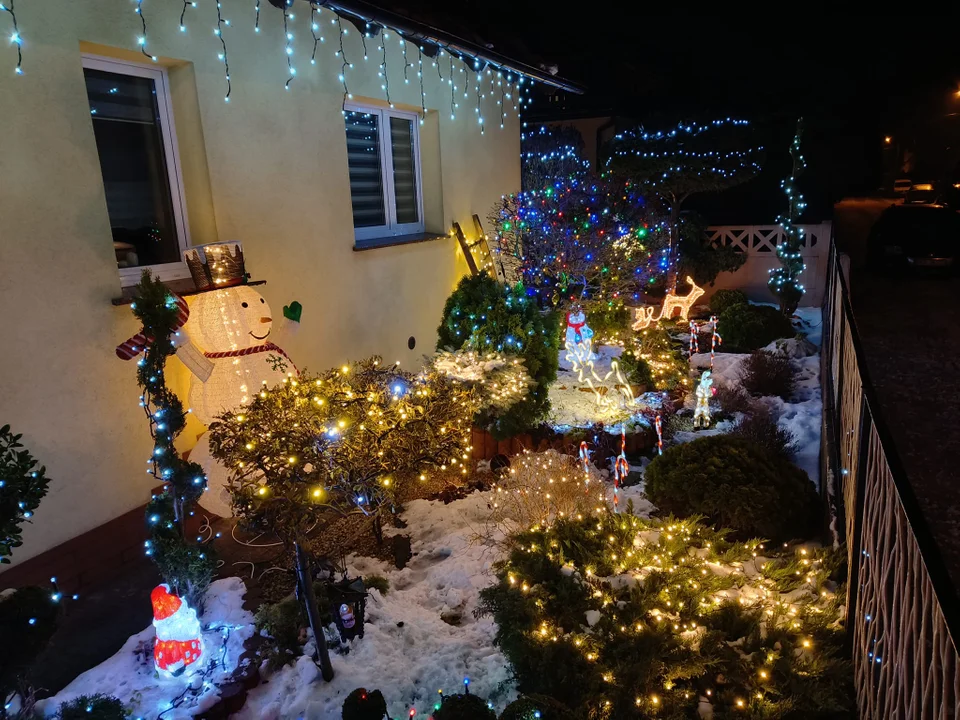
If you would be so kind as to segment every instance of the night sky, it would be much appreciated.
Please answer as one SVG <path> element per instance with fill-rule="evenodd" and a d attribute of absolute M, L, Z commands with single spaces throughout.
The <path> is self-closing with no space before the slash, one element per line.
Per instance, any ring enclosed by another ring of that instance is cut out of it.
<path fill-rule="evenodd" d="M 875 191 L 882 182 L 884 136 L 889 135 L 916 153 L 913 181 L 941 178 L 960 158 L 960 14 L 910 19 L 891 13 L 855 18 L 820 16 L 788 27 L 781 22 L 731 19 L 729 14 L 718 16 L 651 16 L 647 4 L 625 12 L 623 3 L 593 2 L 590 7 L 517 2 L 470 0 L 446 12 L 467 13 L 471 27 L 503 51 L 557 65 L 560 75 L 587 86 L 585 96 L 535 100 L 530 118 L 573 112 L 622 115 L 638 119 L 649 130 L 669 129 L 681 120 L 707 120 L 729 116 L 750 119 L 755 125 L 756 141 L 768 148 L 764 171 L 747 186 L 693 203 L 713 222 L 770 223 L 780 208 L 779 180 L 789 171 L 788 147 L 798 115 L 804 115 L 807 129 L 803 145 L 809 168 L 801 184 L 810 206 L 805 221 L 829 219 L 833 203 L 841 198 Z M 802 9 L 789 3 L 776 7 L 778 17 Z"/>

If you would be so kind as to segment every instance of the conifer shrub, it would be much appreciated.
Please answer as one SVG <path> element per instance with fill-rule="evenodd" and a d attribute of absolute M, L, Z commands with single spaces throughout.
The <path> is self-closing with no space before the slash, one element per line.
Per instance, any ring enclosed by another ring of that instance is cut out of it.
<path fill-rule="evenodd" d="M 737 539 L 758 538 L 779 541 L 808 537 L 817 522 L 818 494 L 806 473 L 788 461 L 741 437 L 718 435 L 705 437 L 671 447 L 651 462 L 645 473 L 645 491 L 648 498 L 663 513 L 682 517 L 703 516 L 716 527 L 729 528 Z"/>
<path fill-rule="evenodd" d="M 61 705 L 56 716 L 57 720 L 125 720 L 128 715 L 122 703 L 118 698 L 98 693 L 90 696 L 82 695 L 71 701 Z"/>
<path fill-rule="evenodd" d="M 719 315 L 729 307 L 739 304 L 749 304 L 747 296 L 743 291 L 734 289 L 719 289 L 711 297 L 709 303 L 711 312 L 715 315 Z"/>
<path fill-rule="evenodd" d="M 738 303 L 727 307 L 719 314 L 719 331 L 723 339 L 722 350 L 726 352 L 749 352 L 761 348 L 778 339 L 796 336 L 796 331 L 788 318 L 781 314 L 776 308 L 769 306 Z"/>
<path fill-rule="evenodd" d="M 777 351 L 755 350 L 743 362 L 740 367 L 740 384 L 746 391 L 755 396 L 777 396 L 788 401 L 796 389 L 796 374 L 789 357 L 785 353 Z"/>
<path fill-rule="evenodd" d="M 482 353 L 497 352 L 516 354 L 523 358 L 528 374 L 536 383 L 526 398 L 517 403 L 501 416 L 492 419 L 488 428 L 495 438 L 502 439 L 533 429 L 545 419 L 550 408 L 548 388 L 556 379 L 559 362 L 559 328 L 557 314 L 540 312 L 535 301 L 517 290 L 503 286 L 487 274 L 463 277 L 446 303 L 438 331 L 437 350 L 472 349 Z"/>

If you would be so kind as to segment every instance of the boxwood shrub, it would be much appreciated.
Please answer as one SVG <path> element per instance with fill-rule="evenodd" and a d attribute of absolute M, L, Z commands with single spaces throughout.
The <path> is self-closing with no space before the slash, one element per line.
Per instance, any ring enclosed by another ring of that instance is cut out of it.
<path fill-rule="evenodd" d="M 739 290 L 731 289 L 719 289 L 711 297 L 709 303 L 711 312 L 717 316 L 729 307 L 739 304 L 748 304 L 749 302 L 745 293 Z"/>
<path fill-rule="evenodd" d="M 727 307 L 719 314 L 719 332 L 723 339 L 722 350 L 728 352 L 749 352 L 763 347 L 780 338 L 794 337 L 796 332 L 789 319 L 783 316 L 776 308 L 769 306 L 738 303 Z"/>

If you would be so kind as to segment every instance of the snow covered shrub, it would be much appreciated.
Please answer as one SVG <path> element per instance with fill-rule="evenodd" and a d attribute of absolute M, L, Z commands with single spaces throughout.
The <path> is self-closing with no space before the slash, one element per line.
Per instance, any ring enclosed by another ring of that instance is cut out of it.
<path fill-rule="evenodd" d="M 786 718 L 840 717 L 853 706 L 850 665 L 842 659 L 843 633 L 840 627 L 844 601 L 830 582 L 822 550 L 765 550 L 758 542 L 730 543 L 724 534 L 692 520 L 643 520 L 628 514 L 606 513 L 581 520 L 569 519 L 518 534 L 507 558 L 495 565 L 497 583 L 482 590 L 478 614 L 492 616 L 498 626 L 495 641 L 511 663 L 521 693 L 544 695 L 568 706 L 577 716 L 608 719 L 717 717 Z M 503 720 L 531 719 L 519 709 Z M 558 717 L 538 707 L 544 718 Z M 764 573 L 771 562 L 778 572 Z"/>
<path fill-rule="evenodd" d="M 587 472 L 575 457 L 549 450 L 541 453 L 525 453 L 514 458 L 509 469 L 494 486 L 489 515 L 484 533 L 486 538 L 493 539 L 538 525 L 548 525 L 559 518 L 587 516 L 605 508 L 604 488 L 601 476 L 593 466 Z"/>
<path fill-rule="evenodd" d="M 71 701 L 61 705 L 56 716 L 57 720 L 124 720 L 128 715 L 122 703 L 118 698 L 98 693 L 91 696 L 82 695 Z"/>
<path fill-rule="evenodd" d="M 734 289 L 719 289 L 711 297 L 709 303 L 711 312 L 715 315 L 719 315 L 730 306 L 741 304 L 749 304 L 748 298 L 743 291 Z"/>
<path fill-rule="evenodd" d="M 342 706 L 342 720 L 382 720 L 387 714 L 386 702 L 380 690 L 369 691 L 364 688 L 357 688 L 348 695 Z"/>
<path fill-rule="evenodd" d="M 735 425 L 731 434 L 754 444 L 770 453 L 774 456 L 789 461 L 796 451 L 796 443 L 794 435 L 790 431 L 779 426 L 778 422 L 768 411 L 758 408 L 755 412 L 743 416 Z"/>
<path fill-rule="evenodd" d="M 562 703 L 548 696 L 540 695 L 526 695 L 515 700 L 506 706 L 500 716 L 500 720 L 579 720 L 576 716 Z"/>
<path fill-rule="evenodd" d="M 740 382 L 744 389 L 755 396 L 777 396 L 788 401 L 796 387 L 796 374 L 788 356 L 782 352 L 772 352 L 764 350 L 755 350 L 743 362 L 740 367 Z"/>
<path fill-rule="evenodd" d="M 726 352 L 749 352 L 763 347 L 780 338 L 795 337 L 796 331 L 789 319 L 785 317 L 774 307 L 762 305 L 736 304 L 726 308 L 719 316 L 719 329 L 723 339 L 722 350 Z"/>
<path fill-rule="evenodd" d="M 434 709 L 433 716 L 434 720 L 497 720 L 496 714 L 483 699 L 476 695 L 466 694 L 457 694 L 455 695 L 443 696 L 439 706 Z"/>
<path fill-rule="evenodd" d="M 645 493 L 662 513 L 684 517 L 703 516 L 714 526 L 728 528 L 740 539 L 759 537 L 775 541 L 809 537 L 818 517 L 818 496 L 806 473 L 791 463 L 740 437 L 719 435 L 704 437 L 671 447 L 651 462 L 645 473 Z"/>
<path fill-rule="evenodd" d="M 469 350 L 462 349 L 455 351 L 439 351 L 431 361 L 432 366 L 439 374 L 477 388 L 479 396 L 480 407 L 477 423 L 484 426 L 491 424 L 529 394 L 534 382 L 527 372 L 523 359 L 511 354 L 489 353 L 485 355 Z"/>
<path fill-rule="evenodd" d="M 446 302 L 441 323 L 438 329 L 437 350 L 471 349 L 483 354 L 494 352 L 513 352 L 523 358 L 527 372 L 536 384 L 525 398 L 511 407 L 505 414 L 494 419 L 488 428 L 495 438 L 503 439 L 533 428 L 543 421 L 549 409 L 548 387 L 556 378 L 559 361 L 559 328 L 557 314 L 542 314 L 534 300 L 510 288 L 505 287 L 486 274 L 464 277 Z"/>

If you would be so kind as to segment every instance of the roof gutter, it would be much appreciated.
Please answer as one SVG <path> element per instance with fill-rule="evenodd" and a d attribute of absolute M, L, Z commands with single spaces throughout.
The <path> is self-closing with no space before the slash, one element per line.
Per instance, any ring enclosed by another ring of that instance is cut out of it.
<path fill-rule="evenodd" d="M 584 94 L 584 88 L 576 83 L 552 75 L 540 69 L 523 63 L 437 28 L 411 19 L 363 0 L 330 0 L 321 3 L 326 7 L 358 17 L 363 20 L 378 23 L 400 32 L 409 37 L 426 41 L 439 46 L 445 50 L 472 57 L 503 69 L 508 69 L 546 85 L 575 94 Z"/>

